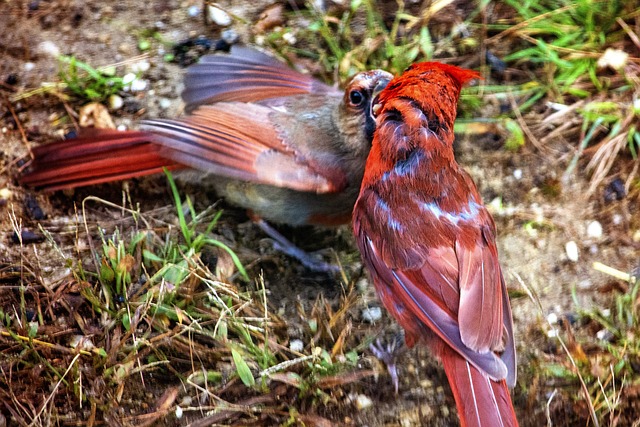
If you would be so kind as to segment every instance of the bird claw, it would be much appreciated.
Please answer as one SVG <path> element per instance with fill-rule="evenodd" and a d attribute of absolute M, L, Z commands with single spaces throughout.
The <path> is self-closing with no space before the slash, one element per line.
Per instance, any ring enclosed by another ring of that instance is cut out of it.
<path fill-rule="evenodd" d="M 399 356 L 403 353 L 406 348 L 404 341 L 404 334 L 395 334 L 391 341 L 385 342 L 380 338 L 376 339 L 376 343 L 371 343 L 369 347 L 375 357 L 385 363 L 395 389 L 395 393 L 398 394 L 399 388 L 399 380 L 396 363 Z"/>
<path fill-rule="evenodd" d="M 335 274 L 340 272 L 340 267 L 335 265 L 314 259 L 310 254 L 296 246 L 290 241 L 264 220 L 259 219 L 254 222 L 274 241 L 274 248 L 279 251 L 298 260 L 305 267 L 313 271 L 331 274 Z"/>

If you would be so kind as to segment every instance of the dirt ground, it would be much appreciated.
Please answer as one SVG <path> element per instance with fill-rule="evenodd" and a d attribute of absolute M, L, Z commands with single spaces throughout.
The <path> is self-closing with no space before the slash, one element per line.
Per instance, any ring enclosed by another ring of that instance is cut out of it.
<path fill-rule="evenodd" d="M 547 425 L 547 416 L 555 426 L 589 425 L 583 412 L 578 388 L 534 374 L 536 370 L 563 352 L 549 335 L 549 314 L 568 319 L 596 304 L 608 304 L 608 294 L 601 291 L 612 279 L 592 269 L 594 260 L 628 272 L 638 267 L 638 243 L 630 237 L 640 229 L 640 220 L 635 212 L 638 203 L 626 200 L 604 202 L 604 184 L 592 195 L 586 195 L 588 182 L 581 165 L 568 179 L 563 177 L 574 146 L 571 141 L 557 140 L 545 153 L 528 146 L 516 153 L 507 152 L 489 136 L 477 137 L 460 137 L 456 149 L 459 161 L 473 174 L 486 202 L 491 204 L 499 233 L 500 258 L 512 296 L 512 305 L 518 341 L 520 381 L 514 392 L 514 403 L 523 426 Z M 39 88 L 43 82 L 55 82 L 60 67 L 55 54 L 66 54 L 97 67 L 130 59 L 139 54 L 138 44 L 145 30 L 153 29 L 161 35 L 164 42 L 175 43 L 197 35 L 217 36 L 221 27 L 203 22 L 202 15 L 189 16 L 190 8 L 202 8 L 202 3 L 194 0 L 121 0 L 113 2 L 64 0 L 4 1 L 0 5 L 0 81 L 22 90 Z M 42 226 L 57 229 L 73 219 L 73 202 L 80 202 L 85 195 L 94 194 L 119 204 L 118 184 L 85 189 L 72 194 L 41 195 L 17 185 L 18 161 L 29 153 L 25 138 L 33 145 L 54 139 L 72 128 L 63 103 L 53 95 L 12 102 L 12 112 L 7 109 L 10 92 L 4 89 L 0 113 L 2 136 L 0 187 L 12 193 L 0 206 L 0 261 L 7 266 L 20 258 L 19 248 L 11 241 L 14 217 L 33 230 L 38 228 L 24 204 L 28 195 L 34 195 L 47 216 Z M 337 424 L 368 426 L 446 426 L 456 424 L 450 409 L 454 407 L 442 372 L 423 348 L 409 351 L 401 367 L 400 395 L 395 397 L 389 378 L 384 374 L 363 384 L 363 393 L 373 400 L 373 406 L 361 409 L 335 407 L 323 415 Z M 272 252 L 259 231 L 244 218 L 244 214 L 227 207 L 231 219 L 222 221 L 239 242 L 247 242 L 246 253 L 261 257 L 251 271 L 263 271 L 274 305 L 286 311 L 299 302 L 310 305 L 322 294 L 335 303 L 341 294 L 339 281 L 309 273 L 287 258 Z M 149 89 L 128 97 L 133 113 L 126 108 L 111 113 L 117 125 L 132 127 L 139 117 L 172 117 L 181 113 L 180 91 L 183 67 L 163 61 L 163 46 L 156 42 L 142 60 L 151 65 L 143 75 Z M 163 187 L 164 177 L 134 182 L 143 187 L 131 190 L 144 211 L 169 206 L 172 202 Z M 299 240 L 310 248 L 322 248 L 325 242 L 339 240 L 338 255 L 353 250 L 348 228 L 330 231 L 306 230 Z M 252 23 L 270 1 L 220 1 L 223 6 Z M 250 24 L 233 26 L 243 42 L 253 41 Z M 630 408 L 617 425 L 627 425 L 640 416 L 640 408 Z M 359 307 L 375 304 L 375 297 L 371 289 L 363 291 Z M 577 261 L 567 258 L 567 242 L 576 242 L 579 253 Z M 46 242 L 25 247 L 28 254 L 45 252 Z M 217 201 L 213 196 L 196 194 L 200 204 Z M 47 266 L 52 281 L 66 273 Z M 602 227 L 602 235 L 594 234 L 590 225 L 596 220 Z M 163 423 L 180 426 L 180 422 L 170 416 Z M 285 229 L 289 236 L 298 237 L 297 230 Z M 0 286 L 0 294 L 11 292 L 11 288 Z M 24 138 L 18 130 L 17 121 L 25 133 Z M 361 323 L 356 327 L 369 328 L 369 324 Z M 385 318 L 382 328 L 392 323 Z"/>

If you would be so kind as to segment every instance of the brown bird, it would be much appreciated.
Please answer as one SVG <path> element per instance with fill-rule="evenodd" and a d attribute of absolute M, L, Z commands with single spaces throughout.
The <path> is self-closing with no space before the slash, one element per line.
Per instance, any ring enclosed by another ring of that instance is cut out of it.
<path fill-rule="evenodd" d="M 391 79 L 393 75 L 381 70 L 363 72 L 354 76 L 343 92 L 291 69 L 276 59 L 250 48 L 233 47 L 229 55 L 207 55 L 186 72 L 183 96 L 188 114 L 178 119 L 142 120 L 139 131 L 93 130 L 78 138 L 40 146 L 33 150 L 34 158 L 28 171 L 19 181 L 26 185 L 49 190 L 70 188 L 124 179 L 161 172 L 163 168 L 185 170 L 180 177 L 184 180 L 210 186 L 231 203 L 248 209 L 260 218 L 296 226 L 308 224 L 328 226 L 348 223 L 358 193 L 375 125 L 371 111 L 371 100 Z"/>

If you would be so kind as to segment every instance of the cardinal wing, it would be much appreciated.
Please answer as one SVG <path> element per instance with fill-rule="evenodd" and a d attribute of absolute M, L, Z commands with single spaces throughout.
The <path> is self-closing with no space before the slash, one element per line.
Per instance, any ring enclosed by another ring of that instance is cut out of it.
<path fill-rule="evenodd" d="M 251 48 L 233 46 L 229 55 L 216 54 L 202 57 L 199 63 L 195 64 L 188 68 L 184 79 L 185 87 L 182 97 L 186 104 L 187 112 L 199 105 L 223 101 L 255 102 L 270 98 L 287 96 L 299 94 L 331 94 L 340 93 L 337 89 L 320 82 L 307 75 L 295 71 L 277 59 Z"/>
<path fill-rule="evenodd" d="M 264 105 L 224 102 L 200 107 L 189 116 L 175 120 L 147 120 L 142 122 L 141 128 L 154 135 L 153 141 L 162 145 L 161 154 L 174 162 L 211 174 L 247 181 L 308 192 L 323 193 L 340 191 L 346 184 L 346 174 L 341 170 L 316 164 L 313 159 L 300 153 L 291 142 L 290 138 L 308 138 L 312 143 L 315 137 L 311 128 L 306 135 L 290 135 L 275 122 L 279 114 L 290 114 Z"/>

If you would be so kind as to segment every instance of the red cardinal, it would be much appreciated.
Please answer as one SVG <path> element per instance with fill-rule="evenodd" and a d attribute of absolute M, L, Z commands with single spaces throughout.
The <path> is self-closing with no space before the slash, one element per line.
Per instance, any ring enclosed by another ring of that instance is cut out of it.
<path fill-rule="evenodd" d="M 51 190 L 69 188 L 129 178 L 161 172 L 163 167 L 190 170 L 182 175 L 182 179 L 213 187 L 231 203 L 251 210 L 258 216 L 272 221 L 294 225 L 312 224 L 336 225 L 348 222 L 358 193 L 375 123 L 371 111 L 371 100 L 392 78 L 392 74 L 379 70 L 360 73 L 353 78 L 344 91 L 340 91 L 293 70 L 271 57 L 249 48 L 234 47 L 229 55 L 209 55 L 187 70 L 183 95 L 189 115 L 175 120 L 159 119 L 142 121 L 141 131 L 93 131 L 79 138 L 36 147 L 30 171 L 20 179 L 23 184 Z"/>
<path fill-rule="evenodd" d="M 374 102 L 376 129 L 360 192 L 353 214 L 353 225 L 358 245 L 382 302 L 405 330 L 405 339 L 409 348 L 419 341 L 426 343 L 441 360 L 453 391 L 462 426 L 518 426 L 508 389 L 515 385 L 516 365 L 511 310 L 497 254 L 495 225 L 471 178 L 455 161 L 452 144 L 454 139 L 453 128 L 461 86 L 479 76 L 476 72 L 449 65 L 428 62 L 413 65 L 401 76 L 393 79 Z"/>

